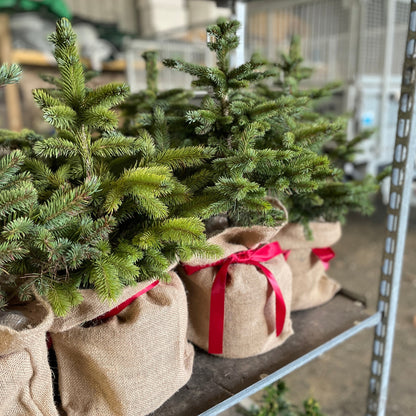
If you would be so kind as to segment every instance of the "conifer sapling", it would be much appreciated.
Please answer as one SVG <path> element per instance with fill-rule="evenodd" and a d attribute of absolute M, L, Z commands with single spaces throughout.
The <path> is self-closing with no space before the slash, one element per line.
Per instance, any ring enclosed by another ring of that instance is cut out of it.
<path fill-rule="evenodd" d="M 319 88 L 302 89 L 300 84 L 311 77 L 313 70 L 304 66 L 301 54 L 299 37 L 293 36 L 288 54 L 281 53 L 280 61 L 275 65 L 279 70 L 274 89 L 262 83 L 257 86 L 258 95 L 265 99 L 287 97 L 302 97 L 308 99 L 308 104 L 304 107 L 292 118 L 287 118 L 283 124 L 280 119 L 275 119 L 272 127 L 265 138 L 265 142 L 271 146 L 279 146 L 288 130 L 294 134 L 295 143 L 306 149 L 311 149 L 318 154 L 326 154 L 331 161 L 332 173 L 322 178 L 315 190 L 308 194 L 291 194 L 284 201 L 288 207 L 291 222 L 300 222 L 306 226 L 310 221 L 319 220 L 344 222 L 348 212 L 353 211 L 369 214 L 374 210 L 371 197 L 378 189 L 378 179 L 368 176 L 361 180 L 347 180 L 344 171 L 345 164 L 353 161 L 360 143 L 369 136 L 367 132 L 349 141 L 346 133 L 348 117 L 344 116 L 336 117 L 318 112 L 319 105 L 324 98 L 332 96 L 340 88 L 340 83 L 331 83 Z"/>
<path fill-rule="evenodd" d="M 86 84 L 85 71 L 81 63 L 76 44 L 76 36 L 68 20 L 64 18 L 57 22 L 56 32 L 49 37 L 55 48 L 54 53 L 58 65 L 59 77 L 49 77 L 55 88 L 34 90 L 33 95 L 45 118 L 56 130 L 56 136 L 36 141 L 33 147 L 35 157 L 27 159 L 25 165 L 35 179 L 41 199 L 49 199 L 65 186 L 78 187 L 88 183 L 94 183 L 95 189 L 89 205 L 89 213 L 94 221 L 101 221 L 103 227 L 111 226 L 111 233 L 95 247 L 100 251 L 90 262 L 79 265 L 79 274 L 75 274 L 76 287 L 93 287 L 103 299 L 115 299 L 123 287 L 137 281 L 157 278 L 168 280 L 168 267 L 180 258 L 184 260 L 195 254 L 218 251 L 215 247 L 207 245 L 203 232 L 203 223 L 197 218 L 175 214 L 175 207 L 189 199 L 188 189 L 171 173 L 175 167 L 199 165 L 204 156 L 202 151 L 190 155 L 180 150 L 160 148 L 151 135 L 144 131 L 137 137 L 126 136 L 118 131 L 118 115 L 111 109 L 123 102 L 129 91 L 125 84 L 111 83 L 91 90 Z"/>
<path fill-rule="evenodd" d="M 183 122 L 192 125 L 195 135 L 194 142 L 202 143 L 208 147 L 213 155 L 209 161 L 186 178 L 186 182 L 196 195 L 193 204 L 202 214 L 205 219 L 219 214 L 226 215 L 230 225 L 248 225 L 257 224 L 274 225 L 283 218 L 283 212 L 272 206 L 266 197 L 270 194 L 279 198 L 282 194 L 296 192 L 309 192 L 317 188 L 317 180 L 321 177 L 330 174 L 329 161 L 325 156 L 317 155 L 297 145 L 291 132 L 287 132 L 278 146 L 268 146 L 264 141 L 265 135 L 271 128 L 273 119 L 292 117 L 305 102 L 304 98 L 286 97 L 261 101 L 249 91 L 261 80 L 271 77 L 275 73 L 260 70 L 264 62 L 254 58 L 236 68 L 230 67 L 230 55 L 240 42 L 236 33 L 239 26 L 238 21 L 219 19 L 217 24 L 208 27 L 208 48 L 216 54 L 217 61 L 215 67 L 208 67 L 187 62 L 177 59 L 166 59 L 163 63 L 167 66 L 194 76 L 193 86 L 203 89 L 207 94 L 197 108 L 186 113 Z"/>

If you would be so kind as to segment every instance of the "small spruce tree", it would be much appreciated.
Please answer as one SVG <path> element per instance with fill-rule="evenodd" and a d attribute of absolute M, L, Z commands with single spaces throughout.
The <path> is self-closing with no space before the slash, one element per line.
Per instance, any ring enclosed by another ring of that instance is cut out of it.
<path fill-rule="evenodd" d="M 356 211 L 366 214 L 371 214 L 374 208 L 371 198 L 378 189 L 378 182 L 381 178 L 375 178 L 368 176 L 361 180 L 347 180 L 344 170 L 345 164 L 353 162 L 355 156 L 359 151 L 359 144 L 369 136 L 370 132 L 366 132 L 349 141 L 346 133 L 348 117 L 344 115 L 337 117 L 327 114 L 322 114 L 318 109 L 322 100 L 332 96 L 340 87 L 340 83 L 331 83 L 319 88 L 302 89 L 300 84 L 312 76 L 312 69 L 304 66 L 300 50 L 300 38 L 295 35 L 292 39 L 288 54 L 281 54 L 280 62 L 273 66 L 278 68 L 278 72 L 273 89 L 264 83 L 257 86 L 258 95 L 264 99 L 287 97 L 302 97 L 307 99 L 308 103 L 293 117 L 285 119 L 283 124 L 280 119 L 275 119 L 272 127 L 265 138 L 265 143 L 271 146 L 279 146 L 288 130 L 294 134 L 295 143 L 302 147 L 311 149 L 320 154 L 326 154 L 329 158 L 333 167 L 332 174 L 322 178 L 315 190 L 308 194 L 292 194 L 284 200 L 288 207 L 291 222 L 302 222 L 306 226 L 311 221 L 321 219 L 328 221 L 339 221 L 344 222 L 347 214 L 352 211 Z"/>
<path fill-rule="evenodd" d="M 54 88 L 34 90 L 33 95 L 45 118 L 56 130 L 56 135 L 45 139 L 39 136 L 30 142 L 30 150 L 24 161 L 24 169 L 31 174 L 37 191 L 40 208 L 35 216 L 48 231 L 51 227 L 61 245 L 49 258 L 51 267 L 45 270 L 35 262 L 30 263 L 33 270 L 27 268 L 29 264 L 21 261 L 14 266 L 26 269 L 20 273 L 36 275 L 36 288 L 48 297 L 56 313 L 62 315 L 72 306 L 81 301 L 80 288 L 94 288 L 103 300 L 117 298 L 124 285 L 132 285 L 137 281 L 157 278 L 169 280 L 168 268 L 180 259 L 186 260 L 193 255 L 204 253 L 217 254 L 218 249 L 206 243 L 203 224 L 198 218 L 175 213 L 175 208 L 189 199 L 189 191 L 173 174 L 173 170 L 200 164 L 205 156 L 203 150 L 161 149 L 151 135 L 144 132 L 137 137 L 126 136 L 118 131 L 118 115 L 111 109 L 120 104 L 128 93 L 127 85 L 112 83 L 92 89 L 87 86 L 85 74 L 76 45 L 76 36 L 68 20 L 64 18 L 57 22 L 56 31 L 49 37 L 55 48 L 54 54 L 58 65 L 59 77 L 48 77 Z M 69 268 L 61 253 L 66 251 L 74 252 L 73 260 Z M 44 238 L 45 248 L 50 246 L 51 233 L 45 233 Z M 68 235 L 85 246 L 65 240 Z M 36 252 L 30 252 L 35 259 Z"/>
<path fill-rule="evenodd" d="M 208 27 L 208 48 L 216 53 L 217 63 L 213 68 L 173 59 L 163 60 L 166 66 L 189 74 L 197 78 L 191 83 L 207 93 L 197 108 L 186 112 L 183 122 L 193 126 L 195 142 L 205 144 L 213 155 L 208 162 L 187 177 L 186 182 L 196 195 L 193 201 L 194 207 L 201 212 L 204 218 L 209 218 L 218 214 L 226 214 L 230 225 L 245 225 L 260 224 L 275 225 L 282 217 L 282 212 L 267 201 L 266 196 L 270 194 L 279 197 L 286 193 L 298 193 L 310 192 L 317 188 L 319 179 L 331 174 L 328 159 L 296 144 L 292 133 L 287 130 L 278 146 L 268 146 L 264 141 L 266 134 L 271 129 L 273 120 L 292 117 L 307 100 L 300 98 L 285 96 L 275 99 L 260 101 L 255 94 L 250 93 L 250 88 L 261 80 L 271 77 L 273 72 L 260 70 L 264 62 L 254 58 L 236 68 L 230 67 L 230 54 L 238 46 L 239 40 L 236 32 L 240 23 L 234 20 L 219 19 L 217 24 Z"/>
<path fill-rule="evenodd" d="M 103 262 L 85 271 L 84 282 L 95 287 L 102 298 L 113 298 L 118 295 L 123 285 L 135 281 L 155 278 L 170 279 L 167 271 L 170 265 L 180 258 L 185 260 L 195 253 L 218 252 L 216 248 L 207 245 L 203 232 L 203 225 L 199 219 L 190 216 L 184 217 L 174 213 L 175 207 L 189 199 L 188 189 L 172 174 L 175 168 L 198 165 L 205 156 L 201 149 L 167 149 L 163 146 L 158 146 L 158 141 L 144 131 L 137 137 L 126 136 L 118 131 L 118 117 L 111 108 L 120 104 L 128 94 L 127 85 L 111 83 L 92 90 L 86 86 L 84 72 L 76 46 L 76 37 L 67 19 L 60 19 L 57 24 L 57 31 L 49 37 L 55 47 L 55 52 L 60 78 L 52 80 L 57 88 L 51 90 L 39 89 L 34 91 L 35 100 L 41 108 L 45 119 L 57 129 L 57 136 L 36 142 L 34 152 L 37 157 L 46 159 L 54 167 L 56 176 L 61 174 L 64 181 L 76 182 L 85 178 L 97 178 L 101 189 L 92 202 L 96 217 L 111 216 L 116 223 L 109 242 L 103 249 Z M 45 176 L 37 166 L 37 160 L 32 160 L 27 163 L 34 175 L 44 180 Z"/>

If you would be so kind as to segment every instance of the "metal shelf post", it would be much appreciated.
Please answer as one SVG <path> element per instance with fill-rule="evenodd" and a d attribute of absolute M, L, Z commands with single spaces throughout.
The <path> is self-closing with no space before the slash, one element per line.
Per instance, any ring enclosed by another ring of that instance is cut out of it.
<path fill-rule="evenodd" d="M 385 415 L 396 319 L 407 227 L 416 150 L 416 135 L 412 124 L 415 92 L 416 74 L 416 0 L 412 0 L 411 5 L 403 69 L 401 93 L 399 104 L 398 118 L 391 179 L 391 186 L 387 211 L 387 231 L 385 241 L 379 291 L 378 311 L 382 314 L 382 319 L 375 329 L 372 360 L 370 370 L 369 390 L 367 406 L 367 416 L 381 416 Z"/>

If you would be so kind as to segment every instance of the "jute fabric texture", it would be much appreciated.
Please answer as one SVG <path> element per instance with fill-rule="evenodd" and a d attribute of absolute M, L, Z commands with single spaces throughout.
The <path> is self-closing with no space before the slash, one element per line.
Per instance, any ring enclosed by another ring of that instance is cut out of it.
<path fill-rule="evenodd" d="M 68 416 L 136 416 L 147 415 L 156 409 L 189 380 L 191 374 L 194 355 L 193 346 L 186 339 L 187 319 L 187 304 L 184 288 L 178 276 L 171 271 L 172 279 L 170 283 L 161 283 L 136 299 L 117 315 L 95 326 L 84 327 L 80 324 L 96 318 L 132 296 L 150 284 L 146 282 L 125 289 L 116 304 L 110 306 L 101 302 L 92 290 L 83 290 L 84 301 L 65 318 L 56 319 L 51 330 L 53 345 L 57 356 L 60 394 L 63 408 Z"/>
<path fill-rule="evenodd" d="M 275 295 L 265 276 L 256 266 L 247 264 L 233 264 L 229 265 L 225 297 L 223 344 L 223 352 L 221 356 L 231 358 L 243 358 L 264 353 L 280 345 L 293 333 L 290 315 L 292 280 L 291 271 L 286 262 L 283 255 L 279 255 L 262 264 L 272 272 L 281 290 L 286 306 L 286 316 L 283 329 L 280 335 L 276 337 L 275 324 Z M 208 352 L 211 289 L 219 267 L 209 267 L 188 276 L 181 265 L 178 269 L 188 293 L 189 311 L 189 322 L 188 337 L 191 342 Z M 224 250 L 223 259 L 234 253 L 254 249 L 271 241 L 281 227 L 274 227 L 252 226 L 254 227 L 235 227 L 229 228 L 209 239 L 210 243 L 218 245 Z M 186 263 L 195 266 L 214 262 L 219 259 L 205 259 L 197 258 Z"/>
<path fill-rule="evenodd" d="M 310 227 L 313 238 L 309 241 L 305 236 L 303 225 L 291 223 L 285 225 L 281 231 L 276 237 L 282 248 L 290 251 L 288 258 L 288 263 L 292 271 L 293 276 L 292 303 L 291 307 L 292 311 L 302 310 L 318 306 L 325 303 L 331 299 L 341 288 L 340 284 L 328 276 L 325 270 L 324 264 L 312 251 L 312 249 L 330 247 L 336 243 L 341 237 L 341 226 L 339 222 L 310 222 Z"/>
<path fill-rule="evenodd" d="M 53 314 L 50 308 L 46 303 L 39 299 L 20 307 L 13 307 L 13 309 L 18 310 L 30 319 L 30 324 L 18 331 L 6 326 L 0 325 L 0 416 L 58 416 L 53 397 L 52 379 L 51 372 L 48 362 L 48 356 L 46 340 L 46 333 L 53 321 Z"/>

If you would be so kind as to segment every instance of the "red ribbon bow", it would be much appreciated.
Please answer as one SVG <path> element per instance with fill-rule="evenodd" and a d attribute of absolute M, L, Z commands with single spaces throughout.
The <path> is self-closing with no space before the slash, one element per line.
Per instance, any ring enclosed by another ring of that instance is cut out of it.
<path fill-rule="evenodd" d="M 287 259 L 288 251 L 282 250 L 278 242 L 273 242 L 257 249 L 253 249 L 234 253 L 226 258 L 210 264 L 194 266 L 183 264 L 186 274 L 190 275 L 200 270 L 210 267 L 220 266 L 212 285 L 210 307 L 209 332 L 209 345 L 208 352 L 214 354 L 221 354 L 223 349 L 224 314 L 225 292 L 228 269 L 229 265 L 236 263 L 253 265 L 260 269 L 266 277 L 276 296 L 276 336 L 279 336 L 283 329 L 286 315 L 286 308 L 282 293 L 271 271 L 261 264 L 261 262 L 266 262 L 278 255 L 283 254 Z"/>
<path fill-rule="evenodd" d="M 312 251 L 322 262 L 326 271 L 329 267 L 329 264 L 330 260 L 334 258 L 335 254 L 333 250 L 329 247 L 324 247 L 326 248 L 313 248 Z"/>

